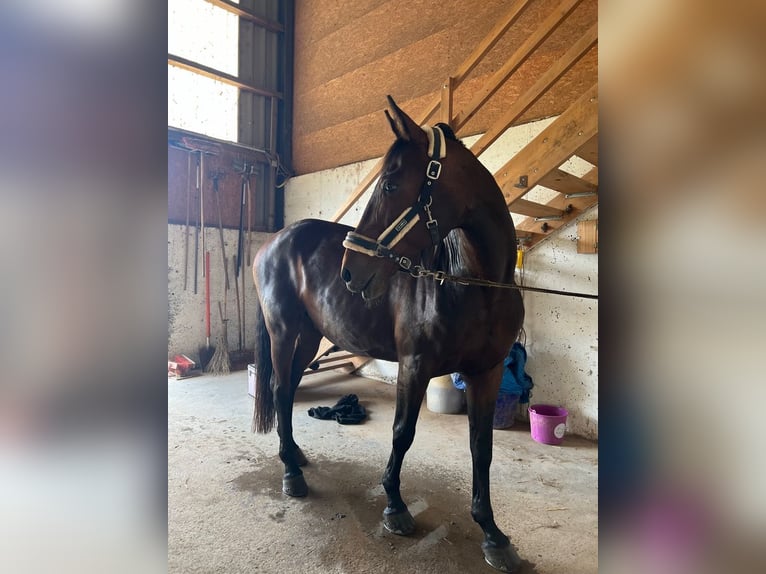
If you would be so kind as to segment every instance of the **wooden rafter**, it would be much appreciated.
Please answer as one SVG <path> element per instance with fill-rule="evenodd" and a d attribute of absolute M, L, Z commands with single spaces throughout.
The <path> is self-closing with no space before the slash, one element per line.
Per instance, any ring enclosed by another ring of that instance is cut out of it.
<path fill-rule="evenodd" d="M 584 56 L 597 42 L 598 32 L 597 25 L 594 24 L 578 41 L 537 80 L 533 86 L 512 103 L 506 112 L 471 146 L 471 150 L 476 156 L 480 155 L 517 120 L 540 99 L 543 94 Z"/>
<path fill-rule="evenodd" d="M 585 211 L 598 203 L 598 195 L 574 198 L 567 198 L 562 194 L 558 194 L 546 204 L 549 208 L 558 210 L 563 213 L 562 218 L 558 220 L 540 222 L 531 217 L 527 218 L 516 225 L 517 235 L 522 236 L 531 235 L 527 246 L 532 247 L 554 231 L 562 227 L 577 217 Z M 597 188 L 598 182 L 598 168 L 593 168 L 581 178 Z"/>
<path fill-rule="evenodd" d="M 571 12 L 579 5 L 582 0 L 563 0 L 560 4 L 544 21 L 522 44 L 498 71 L 494 73 L 486 83 L 479 89 L 474 97 L 466 107 L 459 111 L 453 119 L 452 126 L 456 132 L 468 122 L 478 110 L 500 87 L 562 23 Z"/>
<path fill-rule="evenodd" d="M 563 194 L 586 193 L 597 192 L 597 186 L 582 178 L 573 175 L 560 169 L 556 168 L 541 178 L 539 184 Z"/>
<path fill-rule="evenodd" d="M 495 173 L 495 177 L 509 206 L 517 199 L 522 197 L 546 175 L 565 161 L 585 142 L 598 132 L 598 111 L 597 84 L 595 84 L 587 91 L 517 154 Z M 526 183 L 521 185 L 520 180 L 521 176 L 526 176 Z"/>
<path fill-rule="evenodd" d="M 506 14 L 458 68 L 455 74 L 451 76 L 452 80 L 452 89 L 456 89 L 487 53 L 493 48 L 503 35 L 518 19 L 526 7 L 530 4 L 532 0 L 517 0 Z M 382 168 L 383 162 L 381 157 L 333 216 L 331 220 L 336 222 L 340 220 L 378 177 Z M 421 125 L 428 121 L 439 108 L 442 101 L 441 92 L 418 117 L 412 118 Z"/>
<path fill-rule="evenodd" d="M 598 166 L 598 137 L 595 136 L 589 140 L 575 152 L 575 155 L 596 166 Z"/>

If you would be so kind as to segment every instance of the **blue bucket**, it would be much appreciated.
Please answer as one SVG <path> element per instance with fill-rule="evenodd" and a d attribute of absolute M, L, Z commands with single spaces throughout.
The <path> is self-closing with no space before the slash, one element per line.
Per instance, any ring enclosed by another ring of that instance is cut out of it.
<path fill-rule="evenodd" d="M 520 395 L 500 392 L 498 395 L 495 408 L 493 423 L 493 428 L 498 429 L 510 428 L 514 423 L 517 407 Z"/>

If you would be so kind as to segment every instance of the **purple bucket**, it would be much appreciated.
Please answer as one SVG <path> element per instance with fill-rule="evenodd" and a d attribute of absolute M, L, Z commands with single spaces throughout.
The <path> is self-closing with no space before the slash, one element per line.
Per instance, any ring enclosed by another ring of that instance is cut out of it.
<path fill-rule="evenodd" d="M 537 404 L 539 405 L 532 405 L 528 408 L 529 413 L 531 433 L 533 440 L 540 443 L 552 445 L 560 445 L 563 441 L 566 429 L 566 424 L 568 411 L 564 408 L 548 405 Z"/>

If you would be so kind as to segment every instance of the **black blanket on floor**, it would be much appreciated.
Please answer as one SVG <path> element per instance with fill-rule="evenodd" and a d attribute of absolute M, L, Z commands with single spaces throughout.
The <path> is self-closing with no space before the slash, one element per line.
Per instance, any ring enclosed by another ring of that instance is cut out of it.
<path fill-rule="evenodd" d="M 342 397 L 333 407 L 321 406 L 308 409 L 309 416 L 323 420 L 335 420 L 340 424 L 360 424 L 367 416 L 365 408 L 359 404 L 357 395 L 353 394 L 349 394 Z"/>

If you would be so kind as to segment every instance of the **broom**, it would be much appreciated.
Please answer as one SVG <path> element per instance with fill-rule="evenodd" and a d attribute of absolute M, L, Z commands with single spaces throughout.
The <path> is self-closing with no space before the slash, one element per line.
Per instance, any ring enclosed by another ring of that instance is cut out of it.
<path fill-rule="evenodd" d="M 227 330 L 227 325 L 228 319 L 226 316 L 227 294 L 224 288 L 224 304 L 222 309 L 220 300 L 218 303 L 218 308 L 222 326 L 221 333 L 218 338 L 217 344 L 215 348 L 215 352 L 207 366 L 206 371 L 214 375 L 228 374 L 231 370 L 231 366 L 230 357 L 228 349 Z M 224 272 L 228 271 L 225 267 Z"/>

